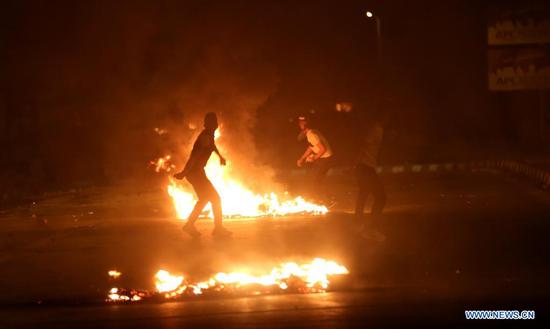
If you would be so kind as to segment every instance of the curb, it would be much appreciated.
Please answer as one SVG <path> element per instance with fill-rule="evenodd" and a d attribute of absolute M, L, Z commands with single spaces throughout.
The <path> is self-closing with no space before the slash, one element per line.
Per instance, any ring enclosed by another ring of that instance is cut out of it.
<path fill-rule="evenodd" d="M 527 178 L 535 183 L 539 184 L 542 189 L 550 189 L 550 171 L 534 167 L 526 163 L 514 160 L 485 160 L 483 161 L 475 161 L 456 163 L 442 163 L 420 164 L 412 164 L 389 166 L 378 166 L 376 169 L 377 173 L 386 174 L 423 173 L 449 172 L 462 171 L 473 171 L 481 169 L 494 169 L 519 175 Z M 346 175 L 353 171 L 352 167 L 331 168 L 328 174 L 330 176 Z"/>
<path fill-rule="evenodd" d="M 534 167 L 526 163 L 516 161 L 508 160 L 501 160 L 503 161 L 498 161 L 495 167 L 499 169 L 517 174 L 528 178 L 538 184 L 540 184 L 540 187 L 545 190 L 550 188 L 550 171 Z"/>

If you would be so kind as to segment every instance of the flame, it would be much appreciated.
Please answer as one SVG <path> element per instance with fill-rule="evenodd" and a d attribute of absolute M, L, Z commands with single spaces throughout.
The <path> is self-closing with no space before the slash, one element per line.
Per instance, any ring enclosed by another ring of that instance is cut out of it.
<path fill-rule="evenodd" d="M 161 171 L 169 172 L 175 169 L 175 165 L 170 163 L 171 157 L 170 155 L 165 156 L 153 161 L 150 161 L 150 165 L 154 167 L 157 173 Z"/>
<path fill-rule="evenodd" d="M 115 279 L 118 279 L 121 275 L 122 273 L 116 270 L 110 270 L 109 272 L 108 270 L 108 274 L 111 278 Z"/>
<path fill-rule="evenodd" d="M 119 293 L 119 289 L 117 288 L 113 288 L 109 291 L 108 298 L 109 300 L 114 301 L 122 301 L 131 299 L 127 296 L 121 295 Z"/>
<path fill-rule="evenodd" d="M 183 276 L 173 276 L 168 272 L 164 270 L 159 270 L 155 276 L 156 283 L 155 284 L 158 292 L 167 292 L 176 290 L 183 282 Z"/>
<path fill-rule="evenodd" d="M 223 213 L 225 217 L 247 217 L 270 216 L 282 216 L 292 214 L 303 214 L 320 215 L 328 213 L 327 207 L 308 202 L 301 197 L 297 197 L 293 199 L 289 197 L 288 193 L 284 193 L 284 201 L 274 192 L 261 195 L 253 192 L 246 187 L 234 177 L 231 174 L 233 167 L 230 161 L 227 162 L 226 166 L 222 166 L 216 156 L 212 156 L 209 160 L 205 168 L 206 173 L 220 195 L 222 200 Z M 170 177 L 167 192 L 172 199 L 176 211 L 180 219 L 186 219 L 191 212 L 194 206 L 196 199 L 190 185 L 184 182 L 179 183 Z M 219 128 L 215 133 L 216 141 L 222 135 Z M 210 205 L 206 209 L 207 217 L 212 217 Z M 224 154 L 223 144 L 218 146 Z"/>
<path fill-rule="evenodd" d="M 116 288 L 111 288 L 108 295 L 107 302 L 129 302 L 127 301 L 135 302 L 140 301 L 144 298 L 149 296 L 148 292 L 141 292 L 134 290 L 127 290 L 121 289 L 114 287 Z"/>
<path fill-rule="evenodd" d="M 256 275 L 242 271 L 229 273 L 219 272 L 207 280 L 194 283 L 185 281 L 183 275 L 174 275 L 165 270 L 159 270 L 155 276 L 156 293 L 168 298 L 174 298 L 184 294 L 192 296 L 201 295 L 206 292 L 219 292 L 251 289 L 254 293 L 262 293 L 257 287 L 285 290 L 294 288 L 302 292 L 325 292 L 328 288 L 330 283 L 329 276 L 344 275 L 350 273 L 346 267 L 335 262 L 316 257 L 312 262 L 303 264 L 292 262 L 283 263 L 272 269 L 268 274 Z M 134 290 L 122 290 L 118 288 L 112 288 L 109 292 L 107 301 L 115 302 L 137 301 L 153 294 L 146 292 L 138 292 Z"/>

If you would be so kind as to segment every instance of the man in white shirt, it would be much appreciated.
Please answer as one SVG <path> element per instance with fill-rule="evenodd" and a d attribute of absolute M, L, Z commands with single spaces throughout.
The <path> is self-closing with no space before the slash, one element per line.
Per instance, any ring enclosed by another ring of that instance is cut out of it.
<path fill-rule="evenodd" d="M 302 167 L 306 163 L 310 163 L 312 168 L 311 173 L 312 185 L 319 188 L 323 183 L 327 173 L 332 165 L 332 159 L 333 153 L 329 143 L 323 135 L 318 130 L 310 129 L 307 118 L 302 116 L 298 118 L 298 124 L 301 130 L 300 136 L 305 136 L 309 145 L 308 146 L 302 156 L 297 161 L 297 166 Z"/>

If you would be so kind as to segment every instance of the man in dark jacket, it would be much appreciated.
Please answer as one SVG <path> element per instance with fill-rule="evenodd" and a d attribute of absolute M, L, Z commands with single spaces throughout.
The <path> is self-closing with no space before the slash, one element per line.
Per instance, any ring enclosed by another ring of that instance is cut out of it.
<path fill-rule="evenodd" d="M 379 241 L 385 240 L 385 236 L 377 229 L 380 224 L 380 218 L 386 204 L 386 194 L 383 182 L 376 171 L 376 167 L 378 163 L 378 157 L 384 133 L 384 129 L 388 122 L 389 118 L 389 114 L 379 114 L 378 117 L 371 120 L 367 126 L 363 128 L 362 142 L 360 147 L 356 172 L 357 181 L 359 189 L 356 202 L 355 214 L 358 219 L 362 220 L 366 202 L 369 195 L 373 196 L 373 202 L 370 214 L 371 219 L 369 224 L 372 226 L 373 230 L 368 230 L 363 226 L 362 236 L 369 238 L 373 238 Z"/>
<path fill-rule="evenodd" d="M 221 165 L 225 165 L 226 161 L 221 155 L 215 144 L 214 138 L 214 134 L 218 126 L 217 116 L 214 112 L 210 112 L 205 115 L 204 122 L 204 129 L 197 138 L 195 142 L 189 159 L 184 169 L 173 176 L 177 179 L 181 179 L 186 178 L 193 187 L 197 195 L 198 199 L 183 228 L 184 231 L 193 237 L 197 237 L 201 235 L 194 225 L 200 214 L 208 202 L 211 203 L 214 216 L 214 221 L 215 227 L 212 233 L 214 236 L 225 237 L 230 236 L 232 233 L 222 226 L 222 212 L 221 199 L 218 193 L 206 175 L 204 169 L 213 151 L 219 156 Z"/>

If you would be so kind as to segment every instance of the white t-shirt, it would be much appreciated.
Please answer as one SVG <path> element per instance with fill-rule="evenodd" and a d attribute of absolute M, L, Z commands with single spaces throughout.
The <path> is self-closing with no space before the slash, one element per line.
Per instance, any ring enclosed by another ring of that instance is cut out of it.
<path fill-rule="evenodd" d="M 331 148 L 328 142 L 320 132 L 312 129 L 309 129 L 306 134 L 306 137 L 308 142 L 313 150 L 314 153 L 317 154 L 321 151 L 318 145 L 321 143 L 325 146 L 325 153 L 320 157 L 323 158 L 327 158 L 331 157 L 333 153 L 332 152 Z"/>

